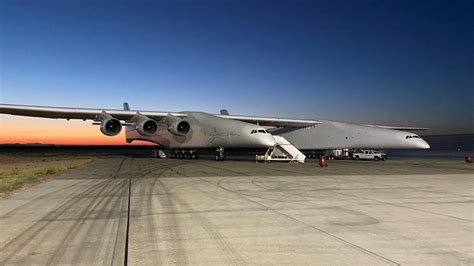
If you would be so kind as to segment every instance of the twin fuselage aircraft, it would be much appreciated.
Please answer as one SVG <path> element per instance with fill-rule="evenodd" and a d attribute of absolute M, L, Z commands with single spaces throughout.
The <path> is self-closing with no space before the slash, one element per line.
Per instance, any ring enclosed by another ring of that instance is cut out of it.
<path fill-rule="evenodd" d="M 93 124 L 100 126 L 100 130 L 104 135 L 111 136 L 118 135 L 125 126 L 125 136 L 128 143 L 138 140 L 153 142 L 166 149 L 183 149 L 236 148 L 267 148 L 277 144 L 274 135 L 282 136 L 297 148 L 301 150 L 352 149 L 362 148 L 369 149 L 429 149 L 430 147 L 423 139 L 407 130 L 423 130 L 427 128 L 405 127 L 394 127 L 357 124 L 325 120 L 276 118 L 268 117 L 229 115 L 227 111 L 223 110 L 217 115 L 200 112 L 168 112 L 131 110 L 125 102 L 123 110 L 109 109 L 74 108 L 0 104 L 0 113 L 23 116 L 59 119 L 71 119 L 94 120 Z"/>

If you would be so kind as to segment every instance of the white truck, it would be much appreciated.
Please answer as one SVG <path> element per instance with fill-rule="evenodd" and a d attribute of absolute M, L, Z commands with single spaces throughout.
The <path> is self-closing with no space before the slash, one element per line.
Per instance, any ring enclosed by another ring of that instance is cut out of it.
<path fill-rule="evenodd" d="M 385 153 L 375 150 L 358 150 L 354 152 L 353 152 L 351 157 L 355 160 L 372 160 L 377 161 L 381 160 L 384 161 L 387 159 L 387 155 Z"/>

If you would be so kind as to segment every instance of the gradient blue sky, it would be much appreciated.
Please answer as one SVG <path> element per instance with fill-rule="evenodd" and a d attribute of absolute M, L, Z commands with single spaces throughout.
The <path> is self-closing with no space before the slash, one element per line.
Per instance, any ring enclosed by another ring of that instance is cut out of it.
<path fill-rule="evenodd" d="M 0 1 L 0 102 L 22 104 L 120 108 L 123 101 L 128 101 L 133 108 L 155 110 L 199 110 L 214 113 L 225 107 L 232 113 L 288 117 L 321 118 L 387 125 L 428 126 L 432 133 L 462 133 L 474 131 L 474 1 L 468 1 L 220 1 L 171 1 L 157 2 L 89 1 Z"/>

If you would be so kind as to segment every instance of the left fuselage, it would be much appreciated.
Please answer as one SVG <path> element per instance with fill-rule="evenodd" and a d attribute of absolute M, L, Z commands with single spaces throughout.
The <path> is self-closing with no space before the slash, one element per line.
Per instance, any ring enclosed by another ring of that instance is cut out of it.
<path fill-rule="evenodd" d="M 189 123 L 191 127 L 190 132 L 182 137 L 169 132 L 165 121 L 160 121 L 158 131 L 152 136 L 142 136 L 132 127 L 127 127 L 126 136 L 127 141 L 140 140 L 150 141 L 161 145 L 170 149 L 205 148 L 217 148 L 221 147 L 230 148 L 263 148 L 272 146 L 276 143 L 272 135 L 266 132 L 266 130 L 256 125 L 251 124 L 235 120 L 231 120 L 200 112 L 186 112 L 187 116 L 182 119 Z"/>

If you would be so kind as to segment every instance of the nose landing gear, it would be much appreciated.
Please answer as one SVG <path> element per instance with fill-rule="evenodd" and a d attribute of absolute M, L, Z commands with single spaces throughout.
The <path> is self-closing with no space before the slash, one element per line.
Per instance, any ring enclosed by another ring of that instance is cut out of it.
<path fill-rule="evenodd" d="M 221 161 L 225 160 L 224 147 L 220 147 L 220 148 L 216 150 L 216 154 L 215 157 L 216 161 Z"/>

